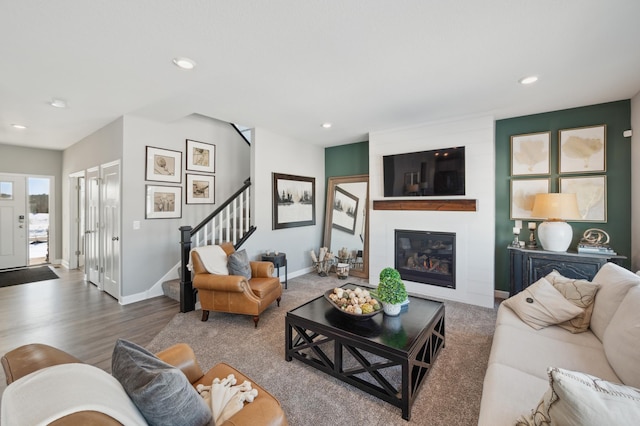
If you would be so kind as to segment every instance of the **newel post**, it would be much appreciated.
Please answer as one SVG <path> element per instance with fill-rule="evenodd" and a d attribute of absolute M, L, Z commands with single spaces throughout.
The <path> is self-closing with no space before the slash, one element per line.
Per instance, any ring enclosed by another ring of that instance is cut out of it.
<path fill-rule="evenodd" d="M 180 288 L 180 312 L 187 312 L 195 310 L 195 294 L 193 288 L 191 277 L 192 277 L 191 272 L 188 268 L 191 246 L 191 226 L 182 226 L 179 228 L 181 236 L 181 264 L 180 269 L 181 273 Z"/>

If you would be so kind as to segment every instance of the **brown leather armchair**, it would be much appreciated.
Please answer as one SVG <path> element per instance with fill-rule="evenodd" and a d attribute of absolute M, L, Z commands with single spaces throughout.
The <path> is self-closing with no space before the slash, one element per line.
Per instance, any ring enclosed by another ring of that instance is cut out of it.
<path fill-rule="evenodd" d="M 209 311 L 225 312 L 248 315 L 252 315 L 256 328 L 258 323 L 260 314 L 275 300 L 279 306 L 282 293 L 282 287 L 278 277 L 273 277 L 274 266 L 272 262 L 256 261 L 251 261 L 251 279 L 236 275 L 218 275 L 209 273 L 205 267 L 197 251 L 191 250 L 191 256 L 192 270 L 194 274 L 193 286 L 198 289 L 198 294 L 202 310 L 202 321 L 208 321 Z M 235 250 L 231 243 L 224 243 L 219 245 L 229 257 Z"/>

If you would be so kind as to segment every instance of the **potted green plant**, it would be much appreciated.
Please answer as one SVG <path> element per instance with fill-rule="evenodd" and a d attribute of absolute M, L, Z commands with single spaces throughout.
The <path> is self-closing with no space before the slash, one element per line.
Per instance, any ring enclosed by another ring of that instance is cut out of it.
<path fill-rule="evenodd" d="M 403 303 L 407 298 L 407 294 L 405 286 L 401 279 L 400 274 L 396 269 L 388 267 L 382 270 L 380 274 L 380 281 L 374 295 L 383 305 L 384 312 L 388 315 L 399 315 Z"/>

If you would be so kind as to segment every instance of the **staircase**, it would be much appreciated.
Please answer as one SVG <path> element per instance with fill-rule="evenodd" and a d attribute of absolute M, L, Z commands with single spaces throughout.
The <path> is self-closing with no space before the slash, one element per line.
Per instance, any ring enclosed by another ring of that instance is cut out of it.
<path fill-rule="evenodd" d="M 181 242 L 181 262 L 178 273 L 181 279 L 164 282 L 162 286 L 164 294 L 179 301 L 181 312 L 188 312 L 195 309 L 196 297 L 197 290 L 192 288 L 191 273 L 188 267 L 190 259 L 190 250 L 196 247 L 227 242 L 231 242 L 237 250 L 257 228 L 251 225 L 250 206 L 250 189 L 251 185 L 250 178 L 244 181 L 243 186 L 230 197 L 200 223 L 194 227 L 188 226 L 180 226 Z"/>

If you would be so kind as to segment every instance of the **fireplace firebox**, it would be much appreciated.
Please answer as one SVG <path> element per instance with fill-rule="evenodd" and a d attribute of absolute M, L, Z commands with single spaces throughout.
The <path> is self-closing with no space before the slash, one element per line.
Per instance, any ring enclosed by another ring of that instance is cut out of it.
<path fill-rule="evenodd" d="M 455 289 L 455 233 L 406 230 L 395 230 L 395 267 L 400 273 L 402 279 L 415 282 Z"/>

